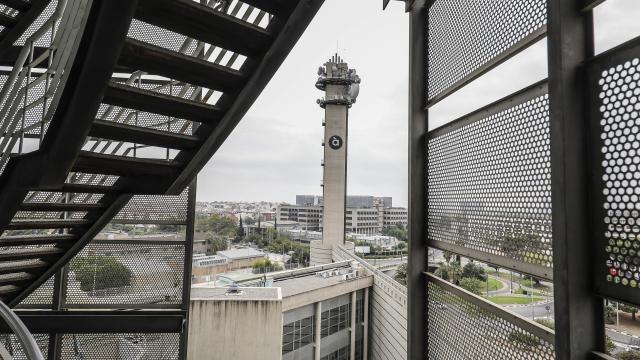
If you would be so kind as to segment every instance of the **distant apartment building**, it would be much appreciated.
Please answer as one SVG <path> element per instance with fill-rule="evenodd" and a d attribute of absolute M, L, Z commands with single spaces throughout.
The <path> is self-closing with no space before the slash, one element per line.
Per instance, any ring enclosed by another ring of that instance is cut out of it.
<path fill-rule="evenodd" d="M 347 196 L 347 210 L 345 216 L 345 230 L 349 233 L 372 235 L 380 233 L 383 227 L 399 224 L 405 226 L 408 222 L 407 208 L 392 207 L 392 197 L 358 196 Z M 310 231 L 322 231 L 322 197 L 314 195 L 296 195 L 296 205 L 284 204 L 277 205 L 278 222 L 293 221 L 299 223 L 301 230 Z"/>
<path fill-rule="evenodd" d="M 237 283 L 240 288 L 224 288 L 211 286 L 207 284 L 197 285 L 192 288 L 191 317 L 189 324 L 189 359 L 204 359 L 212 351 L 216 352 L 216 359 L 242 359 L 323 360 L 352 359 L 360 360 L 367 359 L 369 331 L 369 292 L 373 284 L 373 277 L 361 268 L 353 266 L 351 262 L 345 261 L 322 266 L 276 273 L 266 278 L 260 276 Z M 246 346 L 248 338 L 253 346 Z"/>
<path fill-rule="evenodd" d="M 385 207 L 392 207 L 392 197 L 376 197 L 368 195 L 347 195 L 346 206 L 348 208 L 369 208 L 374 207 L 377 203 L 381 203 Z M 296 195 L 296 205 L 305 206 L 319 206 L 323 205 L 323 196 L 315 195 Z"/>

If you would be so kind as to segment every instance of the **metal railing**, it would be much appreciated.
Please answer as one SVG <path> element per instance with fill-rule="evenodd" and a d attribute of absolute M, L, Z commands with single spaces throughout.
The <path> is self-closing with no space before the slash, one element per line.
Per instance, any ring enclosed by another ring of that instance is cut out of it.
<path fill-rule="evenodd" d="M 12 71 L 0 92 L 0 172 L 4 169 L 12 154 L 31 152 L 37 150 L 44 137 L 55 110 L 63 89 L 70 69 L 73 64 L 74 56 L 80 41 L 91 0 L 59 0 L 55 11 L 47 21 L 27 39 L 13 67 Z M 28 149 L 25 148 L 25 138 L 27 137 L 36 137 L 39 141 Z M 51 44 L 44 49 L 35 46 L 43 42 Z"/>
<path fill-rule="evenodd" d="M 343 260 L 352 259 L 358 262 L 363 267 L 374 275 L 376 280 L 384 283 L 384 284 L 398 292 L 404 296 L 406 301 L 407 288 L 401 284 L 396 281 L 388 275 L 374 266 L 370 264 L 365 260 L 361 258 L 350 252 L 342 246 L 338 245 L 339 246 L 334 247 L 333 255 L 335 260 L 339 259 Z"/>
<path fill-rule="evenodd" d="M 35 339 L 33 336 L 20 319 L 7 305 L 0 301 L 0 316 L 13 332 L 22 346 L 22 348 L 28 360 L 44 360 L 44 357 L 41 352 Z M 0 351 L 0 357 L 4 360 L 12 360 L 13 356 L 3 347 Z"/>

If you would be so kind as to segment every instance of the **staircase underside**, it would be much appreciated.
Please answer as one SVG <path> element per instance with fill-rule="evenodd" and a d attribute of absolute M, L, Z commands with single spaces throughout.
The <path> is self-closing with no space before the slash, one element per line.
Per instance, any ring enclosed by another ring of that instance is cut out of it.
<path fill-rule="evenodd" d="M 190 0 L 94 0 L 84 34 L 61 96 L 60 102 L 37 151 L 13 156 L 0 176 L 0 295 L 0 300 L 15 306 L 76 256 L 128 202 L 133 195 L 176 195 L 181 193 L 226 139 L 266 86 L 304 31 L 323 2 L 319 0 L 245 0 L 246 12 L 216 4 L 205 6 Z M 2 43 L 14 35 L 9 31 L 0 33 L 0 64 L 9 64 L 17 59 L 20 49 L 12 43 Z M 27 13 L 41 3 L 32 0 L 28 7 L 19 0 L 0 0 L 0 4 L 22 6 L 24 21 L 28 20 Z M 178 49 L 163 45 L 168 36 L 184 40 L 184 46 Z M 47 49 L 35 47 L 34 54 L 45 53 Z M 16 17 L 15 30 L 25 26 Z"/>

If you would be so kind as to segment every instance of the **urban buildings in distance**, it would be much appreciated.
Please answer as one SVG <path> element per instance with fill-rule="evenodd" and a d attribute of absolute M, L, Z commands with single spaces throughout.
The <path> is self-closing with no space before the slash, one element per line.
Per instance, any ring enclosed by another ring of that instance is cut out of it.
<path fill-rule="evenodd" d="M 392 207 L 392 197 L 356 196 L 347 196 L 345 219 L 345 229 L 347 233 L 374 235 L 382 233 L 383 228 L 398 225 L 406 228 L 407 222 L 407 209 L 400 207 Z M 311 195 L 296 195 L 296 204 L 278 204 L 277 209 L 277 221 L 282 223 L 291 221 L 299 224 L 302 230 L 322 232 L 323 216 L 323 196 Z"/>

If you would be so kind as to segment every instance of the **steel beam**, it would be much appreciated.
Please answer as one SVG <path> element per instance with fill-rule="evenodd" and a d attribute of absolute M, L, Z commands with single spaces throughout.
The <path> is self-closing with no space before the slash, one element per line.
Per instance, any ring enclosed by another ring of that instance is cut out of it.
<path fill-rule="evenodd" d="M 569 0 L 565 1 L 549 0 L 548 5 L 548 42 L 551 152 L 551 179 L 552 185 L 554 273 L 556 348 L 556 358 L 569 360 L 589 358 L 591 351 L 604 350 L 604 321 L 602 300 L 595 296 L 592 286 L 593 266 L 593 256 L 589 242 L 591 236 L 589 216 L 588 170 L 589 166 L 588 157 L 588 84 L 582 64 L 593 55 L 593 27 L 592 12 L 581 12 L 582 0 Z"/>
<path fill-rule="evenodd" d="M 186 315 L 186 311 L 114 311 L 110 310 L 102 311 L 47 311 L 39 310 L 35 311 L 25 310 L 15 311 L 32 333 L 66 334 L 73 333 L 101 333 L 178 333 L 182 331 Z M 0 333 L 8 333 L 12 330 L 3 322 L 0 326 Z"/>
<path fill-rule="evenodd" d="M 409 251 L 407 274 L 408 299 L 407 318 L 407 353 L 408 359 L 427 359 L 428 355 L 427 346 L 427 291 L 426 282 L 423 274 L 427 269 L 427 206 L 427 147 L 428 113 L 426 106 L 428 67 L 428 58 L 427 54 L 428 46 L 428 22 L 427 9 L 425 0 L 416 0 L 411 9 L 410 16 L 409 103 L 409 128 L 408 151 L 409 162 L 408 175 L 409 205 L 408 209 Z"/>

